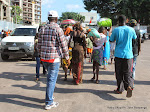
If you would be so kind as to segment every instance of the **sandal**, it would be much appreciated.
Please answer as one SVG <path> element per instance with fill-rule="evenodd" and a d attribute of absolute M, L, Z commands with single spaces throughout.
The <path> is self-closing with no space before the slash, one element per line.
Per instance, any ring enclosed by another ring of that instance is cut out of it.
<path fill-rule="evenodd" d="M 99 84 L 99 82 L 100 81 L 96 80 L 96 84 Z"/>
<path fill-rule="evenodd" d="M 91 77 L 91 81 L 94 81 L 95 80 L 94 76 L 92 79 Z"/>
<path fill-rule="evenodd" d="M 128 98 L 132 97 L 132 91 L 133 89 L 129 86 L 127 89 L 127 93 L 126 97 L 128 97 Z"/>
<path fill-rule="evenodd" d="M 39 80 L 39 78 L 37 78 L 36 77 L 35 82 L 38 82 Z"/>
<path fill-rule="evenodd" d="M 114 90 L 115 94 L 122 94 L 122 92 L 117 91 L 119 90 Z"/>

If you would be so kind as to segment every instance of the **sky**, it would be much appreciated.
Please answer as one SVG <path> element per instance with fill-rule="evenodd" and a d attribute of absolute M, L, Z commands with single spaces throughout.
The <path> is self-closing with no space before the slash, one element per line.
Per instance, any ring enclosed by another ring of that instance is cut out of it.
<path fill-rule="evenodd" d="M 79 13 L 80 12 L 88 12 L 88 11 L 84 9 L 84 5 L 83 0 L 41 0 L 42 2 L 42 22 L 45 22 L 47 19 L 48 11 L 53 10 L 57 11 L 60 18 L 62 16 L 62 12 L 75 12 Z M 94 12 L 96 11 L 92 11 L 90 12 Z"/>

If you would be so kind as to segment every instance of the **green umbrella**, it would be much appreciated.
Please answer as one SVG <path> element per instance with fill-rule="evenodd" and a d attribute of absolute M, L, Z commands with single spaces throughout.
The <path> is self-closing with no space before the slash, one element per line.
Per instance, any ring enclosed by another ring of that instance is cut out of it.
<path fill-rule="evenodd" d="M 107 27 L 111 27 L 112 25 L 112 20 L 109 18 L 102 18 L 96 23 L 100 26 Z"/>

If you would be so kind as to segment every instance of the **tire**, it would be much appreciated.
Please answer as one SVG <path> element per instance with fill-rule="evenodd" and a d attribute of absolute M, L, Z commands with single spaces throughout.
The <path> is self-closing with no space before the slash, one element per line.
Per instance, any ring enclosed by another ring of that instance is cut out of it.
<path fill-rule="evenodd" d="M 35 61 L 36 59 L 33 55 L 32 57 L 32 61 Z"/>
<path fill-rule="evenodd" d="M 9 55 L 5 54 L 1 54 L 2 61 L 3 59 L 4 61 L 9 59 Z"/>

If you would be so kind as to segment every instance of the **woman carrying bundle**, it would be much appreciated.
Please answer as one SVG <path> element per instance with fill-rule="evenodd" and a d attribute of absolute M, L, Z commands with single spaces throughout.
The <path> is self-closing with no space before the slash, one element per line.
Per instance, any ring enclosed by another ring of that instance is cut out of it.
<path fill-rule="evenodd" d="M 91 39 L 93 43 L 93 51 L 92 55 L 93 63 L 93 78 L 90 80 L 94 81 L 95 79 L 95 73 L 97 77 L 96 78 L 96 83 L 98 84 L 99 83 L 98 79 L 99 71 L 99 66 L 101 66 L 103 61 L 103 48 L 105 45 L 107 41 L 106 34 L 105 36 L 106 32 L 106 29 L 104 27 L 100 27 L 98 31 L 100 34 L 100 39 L 95 37 L 91 37 Z"/>

